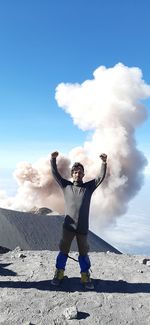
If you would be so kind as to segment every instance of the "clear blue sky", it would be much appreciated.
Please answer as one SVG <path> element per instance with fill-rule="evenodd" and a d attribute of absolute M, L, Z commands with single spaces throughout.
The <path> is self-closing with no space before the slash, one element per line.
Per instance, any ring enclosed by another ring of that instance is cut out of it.
<path fill-rule="evenodd" d="M 15 167 L 17 161 L 25 158 L 33 161 L 43 154 L 47 154 L 51 149 L 51 142 L 58 148 L 70 149 L 75 145 L 82 143 L 86 136 L 81 130 L 74 126 L 70 117 L 58 108 L 54 97 L 56 86 L 61 82 L 81 82 L 92 77 L 92 73 L 98 66 L 103 65 L 110 67 L 120 62 L 128 66 L 138 66 L 143 72 L 144 79 L 150 84 L 150 67 L 149 63 L 150 53 L 149 33 L 150 27 L 149 13 L 150 9 L 150 1 L 130 0 L 126 1 L 114 0 L 78 0 L 74 1 L 68 0 L 27 0 L 23 1 L 17 0 L 1 0 L 0 5 L 0 109 L 1 167 Z M 149 121 L 139 130 L 140 137 L 139 141 L 144 142 L 145 135 L 148 131 Z"/>
<path fill-rule="evenodd" d="M 32 162 L 55 149 L 66 152 L 75 146 L 82 145 L 88 135 L 73 125 L 72 119 L 62 110 L 58 108 L 55 98 L 55 88 L 61 82 L 80 83 L 87 79 L 91 79 L 94 70 L 102 64 L 108 68 L 120 62 L 129 67 L 136 66 L 142 70 L 144 80 L 150 85 L 150 44 L 149 40 L 150 26 L 150 0 L 143 0 L 64 0 L 0 0 L 0 145 L 0 178 L 5 186 L 12 188 L 8 180 L 11 173 L 5 169 L 12 169 L 16 167 L 17 162 L 24 160 Z M 150 159 L 150 144 L 149 138 L 150 118 L 137 130 L 136 135 L 138 146 Z M 150 110 L 150 100 L 147 100 L 147 110 Z"/>

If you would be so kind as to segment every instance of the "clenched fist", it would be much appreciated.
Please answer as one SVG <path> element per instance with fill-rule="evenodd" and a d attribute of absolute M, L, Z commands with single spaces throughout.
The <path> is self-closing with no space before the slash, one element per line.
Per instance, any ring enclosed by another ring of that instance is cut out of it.
<path fill-rule="evenodd" d="M 105 162 L 107 161 L 107 155 L 104 153 L 103 152 L 100 156 L 100 157 L 104 163 Z"/>
<path fill-rule="evenodd" d="M 56 151 L 51 153 L 51 158 L 58 158 L 56 157 L 60 154 Z"/>

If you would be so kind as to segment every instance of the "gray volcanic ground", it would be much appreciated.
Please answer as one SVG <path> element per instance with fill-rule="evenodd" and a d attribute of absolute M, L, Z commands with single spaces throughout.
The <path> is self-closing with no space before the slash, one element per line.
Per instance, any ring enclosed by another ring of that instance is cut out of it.
<path fill-rule="evenodd" d="M 83 290 L 80 282 L 79 264 L 69 259 L 67 264 L 66 273 L 67 276 L 60 288 L 56 288 L 52 286 L 50 281 L 53 276 L 55 268 L 55 259 L 57 252 L 45 251 L 25 251 L 21 252 L 18 248 L 14 250 L 0 255 L 0 324 L 7 325 L 29 325 L 76 324 L 109 324 L 116 325 L 120 324 L 145 325 L 150 325 L 150 258 L 111 253 L 90 253 L 92 265 L 92 277 L 94 282 L 95 288 L 92 292 Z M 71 256 L 77 258 L 77 253 L 72 251 Z"/>
<path fill-rule="evenodd" d="M 0 209 L 0 324 L 5 325 L 54 325 L 88 324 L 137 325 L 150 325 L 150 257 L 146 256 L 134 256 L 122 254 L 113 247 L 92 233 L 89 234 L 89 240 L 91 248 L 90 255 L 92 270 L 91 276 L 95 287 L 93 291 L 85 291 L 80 282 L 80 272 L 78 262 L 68 259 L 65 275 L 65 280 L 59 288 L 55 288 L 51 284 L 55 269 L 55 258 L 58 253 L 57 249 L 62 227 L 63 217 L 54 215 L 43 215 L 43 210 L 36 214 Z M 69 256 L 78 259 L 78 253 L 74 242 Z M 23 250 L 15 246 L 18 244 Z"/>
<path fill-rule="evenodd" d="M 53 211 L 48 214 L 43 213 L 50 209 L 42 208 L 40 209 L 39 213 L 33 213 L 14 211 L 0 208 L 0 246 L 3 246 L 12 249 L 16 248 L 18 246 L 24 250 L 43 250 L 47 249 L 55 251 L 58 250 L 58 245 L 61 237 L 62 227 L 64 216 L 53 214 Z M 119 253 L 119 251 L 93 233 L 89 231 L 89 239 L 90 251 L 105 251 L 103 252 L 109 251 Z M 71 249 L 73 250 L 77 250 L 76 242 L 74 239 Z"/>

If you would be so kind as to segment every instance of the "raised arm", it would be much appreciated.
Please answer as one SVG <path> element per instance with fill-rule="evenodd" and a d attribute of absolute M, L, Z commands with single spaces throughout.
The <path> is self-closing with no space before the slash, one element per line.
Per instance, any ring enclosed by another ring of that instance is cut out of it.
<path fill-rule="evenodd" d="M 59 154 L 57 151 L 51 153 L 51 158 L 50 163 L 51 161 L 51 166 L 52 174 L 55 179 L 59 185 L 63 188 L 65 187 L 68 182 L 67 180 L 62 177 L 58 171 L 56 161 Z"/>
<path fill-rule="evenodd" d="M 104 179 L 106 174 L 107 164 L 107 155 L 104 153 L 102 153 L 99 157 L 101 158 L 102 162 L 100 173 L 95 179 L 95 187 L 97 187 L 101 184 Z"/>
<path fill-rule="evenodd" d="M 107 155 L 103 153 L 103 155 L 102 153 L 99 157 L 101 158 L 102 162 L 102 163 L 99 175 L 94 179 L 86 183 L 91 189 L 93 191 L 101 184 L 104 179 L 106 174 L 107 164 Z"/>

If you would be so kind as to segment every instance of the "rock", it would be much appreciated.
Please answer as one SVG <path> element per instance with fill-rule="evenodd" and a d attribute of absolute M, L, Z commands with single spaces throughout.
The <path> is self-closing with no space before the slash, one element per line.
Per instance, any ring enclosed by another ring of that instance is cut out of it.
<path fill-rule="evenodd" d="M 22 259 L 27 257 L 26 256 L 26 255 L 22 253 L 21 253 L 17 256 Z"/>
<path fill-rule="evenodd" d="M 22 251 L 22 247 L 21 249 L 18 245 L 14 250 L 14 252 L 18 252 Z"/>
<path fill-rule="evenodd" d="M 43 214 L 43 215 L 52 213 L 53 211 L 50 209 L 46 207 L 40 207 L 42 208 L 35 207 L 31 210 L 29 211 L 35 214 Z"/>
<path fill-rule="evenodd" d="M 143 304 L 139 304 L 138 308 L 140 309 L 143 308 Z"/>
<path fill-rule="evenodd" d="M 78 315 L 78 311 L 76 306 L 70 306 L 72 307 L 65 308 L 65 309 L 62 314 L 63 315 L 61 315 L 54 320 L 54 324 L 57 325 L 64 325 L 68 324 L 67 320 L 70 320 L 77 319 Z"/>
<path fill-rule="evenodd" d="M 68 320 L 71 319 L 69 320 L 73 319 L 77 319 L 78 310 L 77 310 L 76 306 L 71 306 L 73 307 L 66 308 L 63 313 L 64 318 Z"/>
<path fill-rule="evenodd" d="M 150 266 L 150 259 L 149 258 L 145 258 L 142 260 L 142 264 Z"/>

